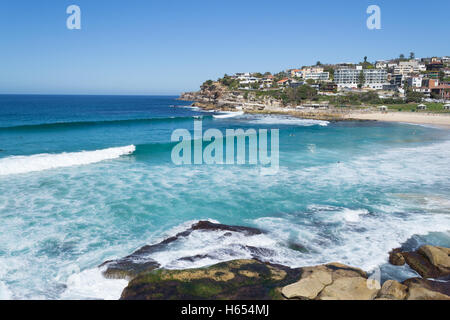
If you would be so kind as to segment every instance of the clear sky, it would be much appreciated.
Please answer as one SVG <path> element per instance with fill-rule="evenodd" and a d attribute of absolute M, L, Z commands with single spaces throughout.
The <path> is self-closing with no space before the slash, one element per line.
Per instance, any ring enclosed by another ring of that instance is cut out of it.
<path fill-rule="evenodd" d="M 267 71 L 276 72 L 284 69 L 317 63 L 358 62 L 366 55 L 372 61 L 416 52 L 416 57 L 450 55 L 450 1 L 386 0 L 305 1 L 201 0 L 182 1 L 122 0 L 1 0 L 0 5 L 0 93 L 103 94 L 177 94 L 183 91 L 196 90 L 204 80 L 217 78 L 225 73 Z M 82 9 L 81 30 L 67 30 L 66 25 L 66 7 L 74 3 Z M 382 30 L 369 30 L 366 26 L 366 8 L 372 4 L 380 5 Z"/>

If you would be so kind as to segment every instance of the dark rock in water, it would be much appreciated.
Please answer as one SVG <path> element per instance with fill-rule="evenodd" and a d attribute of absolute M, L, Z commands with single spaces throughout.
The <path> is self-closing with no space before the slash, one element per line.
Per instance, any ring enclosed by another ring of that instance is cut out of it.
<path fill-rule="evenodd" d="M 215 258 L 210 255 L 206 254 L 199 254 L 199 255 L 183 257 L 177 260 L 182 261 L 196 262 L 196 261 L 208 258 Z"/>
<path fill-rule="evenodd" d="M 248 235 L 253 235 L 262 234 L 262 231 L 258 229 L 249 227 L 235 226 L 231 226 L 222 224 L 218 224 L 207 221 L 199 221 L 199 222 L 193 225 L 192 226 L 190 230 L 200 230 L 221 231 L 230 231 L 235 232 L 244 233 Z"/>
<path fill-rule="evenodd" d="M 292 250 L 297 251 L 304 253 L 308 253 L 308 249 L 304 246 L 300 244 L 292 242 L 291 241 L 288 245 L 288 248 Z"/>
<path fill-rule="evenodd" d="M 205 268 L 181 270 L 166 270 L 160 269 L 142 273 L 131 281 L 122 294 L 121 299 L 130 300 L 155 300 L 160 299 L 175 300 L 182 300 L 191 299 L 195 300 L 210 299 L 235 299 L 239 300 L 248 299 L 262 300 L 277 299 L 282 299 L 280 288 L 297 280 L 300 274 L 299 269 L 292 269 L 287 267 L 265 263 L 255 260 L 235 260 L 218 264 Z"/>
<path fill-rule="evenodd" d="M 218 224 L 207 221 L 200 221 L 194 224 L 188 229 L 153 245 L 147 245 L 137 250 L 130 255 L 121 259 L 107 261 L 100 265 L 100 267 L 106 266 L 106 270 L 102 273 L 106 278 L 123 279 L 130 279 L 145 271 L 150 271 L 159 267 L 160 265 L 155 261 L 149 257 L 152 253 L 160 252 L 168 249 L 168 245 L 175 242 L 180 239 L 188 236 L 195 231 L 226 231 L 225 236 L 229 235 L 233 232 L 242 233 L 249 236 L 263 233 L 258 229 L 249 227 L 233 226 Z M 196 255 L 196 256 L 180 258 L 180 260 L 190 261 L 194 262 L 194 261 L 210 257 L 209 255 Z M 257 251 L 256 248 L 249 248 L 249 250 Z"/>
<path fill-rule="evenodd" d="M 100 267 L 107 266 L 106 270 L 103 273 L 104 277 L 110 279 L 128 279 L 128 280 L 133 278 L 142 272 L 147 271 L 153 270 L 161 266 L 155 261 L 150 259 L 145 261 L 140 262 L 127 257 L 120 259 L 116 260 L 112 260 L 104 262 Z"/>
<path fill-rule="evenodd" d="M 257 247 L 251 246 L 244 246 L 245 249 L 249 251 L 252 254 L 253 258 L 264 257 L 270 257 L 275 255 L 276 254 L 275 250 L 270 249 L 266 248 Z"/>
<path fill-rule="evenodd" d="M 397 249 L 393 249 L 389 254 L 389 262 L 393 265 L 399 266 L 404 265 L 406 261 L 401 252 L 401 248 L 395 248 Z"/>
<path fill-rule="evenodd" d="M 240 245 L 235 248 L 225 248 L 217 250 L 212 251 L 205 254 L 200 254 L 192 256 L 188 256 L 178 259 L 178 261 L 183 261 L 196 262 L 203 259 L 221 260 L 224 255 L 238 258 L 242 256 L 242 252 L 246 251 L 250 252 L 253 259 L 261 259 L 274 256 L 277 253 L 272 249 L 250 246 Z"/>

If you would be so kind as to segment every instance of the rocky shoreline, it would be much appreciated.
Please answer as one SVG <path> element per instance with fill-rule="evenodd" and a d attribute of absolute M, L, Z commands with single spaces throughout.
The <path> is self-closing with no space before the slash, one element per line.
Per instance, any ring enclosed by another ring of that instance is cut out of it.
<path fill-rule="evenodd" d="M 121 259 L 106 261 L 101 265 L 104 277 L 112 279 L 127 279 L 129 283 L 122 293 L 121 300 L 182 300 L 186 299 L 203 300 L 227 299 L 248 300 L 450 300 L 450 249 L 446 248 L 426 245 L 413 252 L 407 252 L 397 249 L 391 251 L 389 259 L 391 264 L 399 266 L 406 264 L 421 276 L 405 280 L 401 283 L 391 279 L 381 284 L 361 269 L 335 262 L 316 266 L 294 268 L 265 262 L 258 259 L 256 253 L 262 248 L 249 248 L 256 255 L 251 259 L 228 261 L 201 268 L 174 270 L 163 269 L 156 261 L 149 258 L 150 253 L 163 251 L 180 239 L 196 231 L 206 232 L 219 230 L 228 233 L 235 232 L 247 235 L 253 235 L 263 233 L 260 229 L 219 224 L 206 221 L 199 221 L 186 230 L 155 245 L 148 245 Z M 194 256 L 181 258 L 191 261 L 203 258 Z"/>
<path fill-rule="evenodd" d="M 349 118 L 349 111 L 347 110 L 332 108 L 323 109 L 323 108 L 300 110 L 287 107 L 284 107 L 280 101 L 270 98 L 259 99 L 253 96 L 245 97 L 239 92 L 234 92 L 228 91 L 218 86 L 215 90 L 211 90 L 204 88 L 197 92 L 185 92 L 180 95 L 179 100 L 186 101 L 193 101 L 192 106 L 200 108 L 209 111 L 213 110 L 228 111 L 234 111 L 241 110 L 246 113 L 257 114 L 264 114 L 287 115 L 307 119 L 311 119 L 329 121 L 360 121 L 362 120 Z"/>
<path fill-rule="evenodd" d="M 294 106 L 284 106 L 281 101 L 275 99 L 269 96 L 259 97 L 250 92 L 245 96 L 241 91 L 230 91 L 217 82 L 211 87 L 202 87 L 200 91 L 182 93 L 179 100 L 192 102 L 192 106 L 200 108 L 204 110 L 237 111 L 237 110 L 252 114 L 288 115 L 294 117 L 335 122 L 342 121 L 375 121 L 398 122 L 431 125 L 447 129 L 450 128 L 450 114 L 406 112 L 386 111 L 381 111 L 374 107 L 358 108 L 337 108 L 331 105 L 322 105 L 316 102 L 304 102 L 308 105 L 314 105 L 314 107 L 308 107 L 299 109 Z"/>

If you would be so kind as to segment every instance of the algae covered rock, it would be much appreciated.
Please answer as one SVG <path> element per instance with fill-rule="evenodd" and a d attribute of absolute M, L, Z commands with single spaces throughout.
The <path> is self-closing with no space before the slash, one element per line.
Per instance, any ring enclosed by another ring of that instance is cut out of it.
<path fill-rule="evenodd" d="M 300 274 L 299 269 L 293 269 L 283 266 L 265 263 L 255 260 L 234 260 L 213 265 L 209 267 L 183 270 L 168 270 L 160 269 L 141 274 L 132 280 L 122 293 L 121 299 L 132 300 L 153 300 L 157 299 L 180 300 L 191 299 L 195 300 L 210 299 L 253 299 L 257 300 L 282 299 L 281 287 L 296 281 Z"/>

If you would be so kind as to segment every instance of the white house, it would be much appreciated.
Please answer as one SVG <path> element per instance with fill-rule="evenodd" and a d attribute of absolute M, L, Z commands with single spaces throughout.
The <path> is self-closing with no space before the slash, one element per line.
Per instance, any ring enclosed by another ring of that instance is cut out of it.
<path fill-rule="evenodd" d="M 417 76 L 412 76 L 414 77 L 409 77 L 407 80 L 408 86 L 413 87 L 422 87 L 422 83 L 423 77 Z"/>

